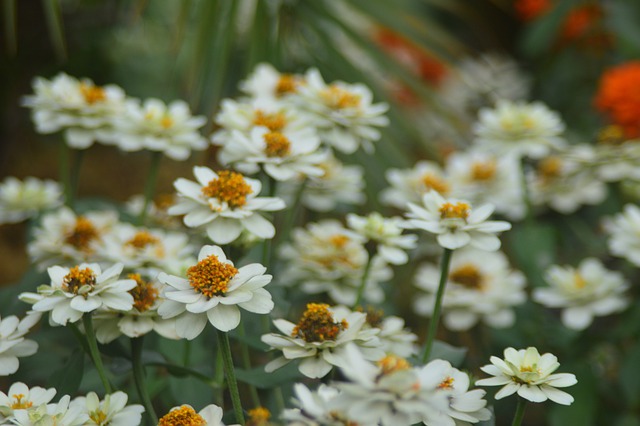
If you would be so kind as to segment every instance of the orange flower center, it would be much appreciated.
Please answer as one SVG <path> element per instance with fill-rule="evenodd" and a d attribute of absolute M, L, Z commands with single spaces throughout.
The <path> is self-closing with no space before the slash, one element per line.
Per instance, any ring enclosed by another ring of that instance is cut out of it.
<path fill-rule="evenodd" d="M 195 291 L 204 295 L 208 298 L 215 296 L 224 296 L 227 291 L 229 281 L 238 273 L 238 269 L 230 264 L 220 262 L 217 256 L 211 255 L 196 263 L 197 264 L 188 268 L 187 273 L 190 284 Z"/>
<path fill-rule="evenodd" d="M 264 139 L 266 144 L 265 152 L 268 157 L 285 157 L 291 154 L 291 144 L 288 138 L 281 133 L 276 132 L 272 132 L 264 135 Z"/>
<path fill-rule="evenodd" d="M 451 203 L 446 201 L 439 209 L 440 215 L 442 219 L 458 218 L 463 219 L 467 219 L 470 213 L 470 207 L 468 203 L 462 202 Z"/>
<path fill-rule="evenodd" d="M 101 410 L 97 410 L 90 413 L 89 414 L 89 418 L 97 425 L 103 425 L 107 418 L 107 414 Z"/>
<path fill-rule="evenodd" d="M 218 173 L 218 178 L 212 179 L 202 190 L 203 195 L 209 198 L 216 198 L 221 201 L 226 202 L 230 208 L 238 208 L 246 205 L 246 196 L 252 193 L 251 186 L 245 180 L 242 174 L 232 171 L 222 171 Z"/>
<path fill-rule="evenodd" d="M 541 160 L 537 167 L 538 172 L 541 177 L 543 181 L 547 182 L 556 179 L 561 176 L 562 172 L 562 168 L 563 164 L 561 159 L 555 156 L 551 156 Z"/>
<path fill-rule="evenodd" d="M 93 271 L 89 268 L 80 269 L 79 266 L 74 266 L 69 271 L 67 275 L 63 278 L 62 285 L 62 289 L 67 292 L 75 294 L 86 293 L 88 288 L 89 292 L 96 284 L 96 276 Z"/>
<path fill-rule="evenodd" d="M 361 101 L 361 96 L 348 91 L 335 85 L 332 85 L 321 91 L 320 94 L 326 105 L 333 109 L 355 108 L 359 106 Z"/>
<path fill-rule="evenodd" d="M 265 113 L 261 110 L 257 110 L 254 117 L 253 124 L 256 126 L 263 126 L 268 128 L 272 132 L 279 132 L 286 126 L 287 122 L 285 114 L 280 112 L 271 114 Z"/>
<path fill-rule="evenodd" d="M 160 124 L 163 129 L 167 129 L 171 128 L 174 124 L 174 120 L 169 116 L 165 115 L 160 121 Z"/>
<path fill-rule="evenodd" d="M 470 289 L 481 289 L 483 285 L 483 276 L 475 265 L 471 264 L 464 264 L 450 273 L 449 275 L 449 279 L 454 282 Z"/>
<path fill-rule="evenodd" d="M 454 384 L 454 378 L 447 376 L 441 383 L 437 385 L 437 389 L 442 390 L 450 390 L 454 388 L 453 384 Z"/>
<path fill-rule="evenodd" d="M 106 93 L 104 89 L 98 86 L 88 84 L 84 83 L 80 83 L 80 91 L 85 100 L 85 102 L 91 105 L 106 100 Z"/>
<path fill-rule="evenodd" d="M 136 281 L 137 286 L 130 290 L 129 293 L 133 296 L 134 300 L 133 306 L 141 313 L 149 310 L 158 297 L 159 293 L 158 289 L 150 282 L 145 281 L 142 279 L 140 274 L 134 273 L 128 274 L 127 278 Z"/>
<path fill-rule="evenodd" d="M 329 304 L 323 304 L 309 303 L 306 310 L 298 323 L 294 328 L 292 334 L 293 337 L 301 338 L 307 342 L 322 342 L 328 340 L 335 340 L 340 332 L 348 328 L 348 324 L 346 320 L 338 322 L 334 320 L 333 316 L 329 310 Z"/>
<path fill-rule="evenodd" d="M 11 404 L 10 408 L 14 410 L 22 409 L 26 409 L 32 407 L 33 403 L 31 401 L 25 400 L 25 395 L 23 394 L 13 394 L 12 396 L 15 400 L 16 401 Z"/>
<path fill-rule="evenodd" d="M 279 79 L 275 89 L 277 97 L 285 96 L 284 95 L 297 92 L 298 80 L 294 75 L 288 74 L 282 74 Z"/>
<path fill-rule="evenodd" d="M 98 231 L 91 221 L 83 216 L 77 217 L 75 225 L 72 231 L 65 236 L 65 243 L 71 245 L 80 251 L 91 252 L 90 244 L 99 237 Z"/>
<path fill-rule="evenodd" d="M 421 182 L 424 187 L 426 191 L 433 190 L 441 194 L 445 194 L 449 192 L 449 185 L 440 177 L 433 173 L 427 173 L 424 174 L 421 178 Z"/>
<path fill-rule="evenodd" d="M 472 164 L 471 173 L 471 179 L 475 181 L 479 181 L 484 182 L 488 181 L 494 178 L 497 170 L 497 166 L 495 161 L 490 160 L 488 161 L 477 161 Z"/>
<path fill-rule="evenodd" d="M 179 408 L 173 410 L 164 416 L 159 421 L 158 426 L 206 426 L 207 424 L 204 418 L 200 415 L 191 407 L 184 405 Z"/>
<path fill-rule="evenodd" d="M 126 245 L 131 246 L 137 249 L 143 249 L 150 245 L 154 245 L 160 242 L 158 238 L 146 231 L 138 231 L 131 239 L 126 242 Z"/>
<path fill-rule="evenodd" d="M 387 375 L 398 371 L 410 369 L 411 365 L 403 358 L 393 355 L 388 355 L 376 362 L 381 369 L 381 375 Z"/>
<path fill-rule="evenodd" d="M 264 426 L 269 424 L 268 422 L 271 416 L 271 414 L 269 410 L 263 407 L 257 407 L 248 411 L 248 415 L 249 419 L 247 421 L 247 426 Z"/>

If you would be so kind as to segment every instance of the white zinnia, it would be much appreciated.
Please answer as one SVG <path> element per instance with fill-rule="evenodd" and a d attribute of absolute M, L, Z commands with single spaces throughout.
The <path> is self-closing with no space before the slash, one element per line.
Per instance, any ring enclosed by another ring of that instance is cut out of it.
<path fill-rule="evenodd" d="M 304 76 L 293 74 L 281 73 L 275 69 L 272 65 L 266 63 L 262 63 L 257 65 L 253 72 L 243 81 L 239 85 L 240 90 L 251 97 L 257 104 L 270 104 L 279 103 L 285 101 L 292 95 L 297 93 L 304 80 Z"/>
<path fill-rule="evenodd" d="M 402 209 L 406 208 L 407 203 L 419 203 L 424 195 L 433 190 L 446 197 L 450 192 L 451 186 L 445 173 L 441 166 L 434 162 L 428 161 L 420 161 L 409 169 L 389 169 L 385 174 L 387 180 L 391 186 L 385 189 L 381 193 L 380 198 L 383 203 L 389 205 Z"/>
<path fill-rule="evenodd" d="M 0 390 L 0 425 L 11 424 L 9 423 L 12 419 L 14 410 L 22 409 L 26 409 L 34 406 L 37 407 L 44 404 L 48 404 L 52 400 L 56 393 L 56 389 L 52 388 L 46 389 L 39 387 L 34 387 L 30 388 L 22 382 L 16 382 L 11 385 L 5 393 Z"/>
<path fill-rule="evenodd" d="M 640 207 L 633 204 L 626 204 L 622 212 L 609 219 L 604 222 L 605 229 L 609 235 L 608 246 L 611 253 L 616 256 L 624 258 L 636 266 L 640 266 L 640 227 Z"/>
<path fill-rule="evenodd" d="M 77 407 L 84 413 L 88 415 L 89 419 L 83 426 L 136 426 L 141 424 L 142 414 L 145 410 L 143 406 L 138 404 L 127 405 L 128 395 L 120 390 L 114 393 L 106 395 L 104 399 L 100 400 L 95 392 L 90 392 L 84 397 L 78 397 L 71 402 L 71 406 Z"/>
<path fill-rule="evenodd" d="M 62 190 L 60 185 L 56 182 L 49 180 L 42 180 L 32 177 L 28 177 L 21 181 L 14 177 L 7 177 L 4 181 L 0 183 L 0 224 L 7 223 L 17 223 L 35 216 L 42 211 L 59 206 L 62 202 Z"/>
<path fill-rule="evenodd" d="M 222 408 L 214 404 L 208 405 L 198 412 L 197 412 L 189 405 L 185 404 L 185 405 L 174 407 L 165 415 L 160 420 L 159 425 L 174 425 L 176 426 L 185 424 L 194 425 L 219 426 L 225 426 L 223 422 L 222 423 L 223 412 Z M 239 426 L 237 425 L 229 425 L 232 426 Z"/>
<path fill-rule="evenodd" d="M 286 426 L 342 426 L 356 423 L 347 418 L 345 414 L 339 411 L 334 407 L 335 403 L 340 396 L 340 392 L 336 388 L 322 384 L 314 391 L 309 390 L 303 383 L 297 383 L 292 387 L 295 395 L 294 404 L 298 407 L 291 409 L 285 409 L 281 417 L 286 421 Z"/>
<path fill-rule="evenodd" d="M 85 426 L 89 420 L 88 414 L 82 412 L 82 410 L 79 406 L 70 404 L 70 396 L 64 395 L 58 403 L 43 404 L 23 409 L 18 409 L 14 410 L 14 417 L 12 421 L 15 426 L 37 426 L 48 425 L 73 426 Z"/>
<path fill-rule="evenodd" d="M 30 356 L 36 353 L 38 349 L 38 345 L 35 341 L 24 338 L 27 333 L 41 318 L 41 314 L 31 312 L 21 320 L 15 316 L 8 316 L 3 319 L 0 318 L 0 376 L 6 376 L 15 373 L 19 367 L 19 357 L 23 357 Z"/>
<path fill-rule="evenodd" d="M 378 253 L 383 259 L 392 264 L 398 265 L 407 263 L 409 258 L 405 250 L 409 250 L 415 248 L 417 243 L 417 236 L 412 234 L 405 235 L 401 235 L 403 230 L 400 226 L 406 222 L 399 217 L 385 218 L 377 212 L 374 212 L 365 217 L 359 216 L 351 213 L 347 215 L 347 222 L 350 228 L 366 238 L 376 243 Z"/>

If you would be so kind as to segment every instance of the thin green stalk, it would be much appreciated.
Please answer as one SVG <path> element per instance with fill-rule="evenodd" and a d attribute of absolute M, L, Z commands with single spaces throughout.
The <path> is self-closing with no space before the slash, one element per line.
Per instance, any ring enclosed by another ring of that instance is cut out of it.
<path fill-rule="evenodd" d="M 132 363 L 134 379 L 138 394 L 147 414 L 154 425 L 158 423 L 158 419 L 156 414 L 145 384 L 145 376 L 144 367 L 142 363 L 143 337 L 138 337 L 136 338 L 131 338 Z"/>
<path fill-rule="evenodd" d="M 216 385 L 214 395 L 214 401 L 218 406 L 223 407 L 224 397 L 223 389 L 224 377 L 224 364 L 222 352 L 223 352 L 223 349 L 219 344 L 216 353 L 215 363 L 214 376 L 213 380 Z"/>
<path fill-rule="evenodd" d="M 442 304 L 443 297 L 449 272 L 449 267 L 451 258 L 453 251 L 452 249 L 445 248 L 442 256 L 441 263 L 440 279 L 436 297 L 434 309 L 430 324 L 421 360 L 423 364 L 427 362 L 429 358 L 437 330 Z"/>
<path fill-rule="evenodd" d="M 251 369 L 251 360 L 250 355 L 249 348 L 248 344 L 244 341 L 241 342 L 241 355 L 243 367 L 246 371 Z M 248 384 L 250 394 L 252 403 L 254 407 L 258 407 L 262 405 L 260 401 L 259 395 L 257 390 L 255 386 L 251 384 Z M 246 331 L 244 327 L 244 323 L 241 321 L 238 327 L 238 331 L 240 335 L 243 339 L 246 335 Z"/>
<path fill-rule="evenodd" d="M 162 157 L 162 152 L 158 151 L 152 153 L 151 162 L 148 175 L 145 183 L 144 196 L 144 203 L 141 211 L 139 215 L 138 220 L 139 224 L 143 224 L 145 220 L 149 205 L 154 195 L 157 183 L 157 176 L 158 174 L 160 161 Z"/>
<path fill-rule="evenodd" d="M 234 368 L 228 333 L 224 332 L 218 332 L 218 339 L 221 350 L 227 382 L 229 389 L 236 420 L 239 424 L 244 425 L 245 421 L 241 402 Z"/>
<path fill-rule="evenodd" d="M 518 403 L 512 424 L 512 426 L 520 426 L 523 418 L 526 406 L 526 401 L 523 397 L 518 397 Z"/>
<path fill-rule="evenodd" d="M 529 187 L 527 183 L 526 172 L 528 166 L 524 157 L 521 161 L 521 182 L 523 202 L 525 206 L 525 224 L 530 227 L 533 223 L 533 207 L 530 194 Z"/>
<path fill-rule="evenodd" d="M 72 182 L 70 166 L 70 149 L 64 140 L 60 142 L 59 161 L 59 169 L 60 179 L 63 185 L 64 189 L 65 205 L 73 209 L 74 197 L 72 187 Z"/>
<path fill-rule="evenodd" d="M 364 269 L 360 285 L 357 292 L 356 299 L 352 307 L 353 310 L 358 307 L 362 300 L 366 286 L 368 277 L 371 269 L 373 258 L 373 256 L 370 252 L 369 257 Z"/>
<path fill-rule="evenodd" d="M 111 385 L 107 377 L 98 347 L 93 326 L 91 313 L 85 313 L 82 318 L 85 331 L 85 334 L 93 362 L 97 370 L 104 387 L 106 395 L 112 393 Z"/>

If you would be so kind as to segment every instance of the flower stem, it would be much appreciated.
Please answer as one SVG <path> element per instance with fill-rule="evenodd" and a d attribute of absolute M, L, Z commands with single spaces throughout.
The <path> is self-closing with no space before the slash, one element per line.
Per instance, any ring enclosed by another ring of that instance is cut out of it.
<path fill-rule="evenodd" d="M 441 263 L 440 279 L 438 288 L 432 317 L 430 322 L 429 329 L 426 340 L 421 360 L 423 364 L 428 361 L 437 330 L 442 304 L 443 297 L 449 272 L 449 267 L 451 258 L 453 251 L 452 249 L 445 248 L 442 256 Z"/>
<path fill-rule="evenodd" d="M 236 420 L 241 426 L 245 424 L 244 416 L 239 393 L 233 362 L 231 350 L 228 333 L 224 332 L 218 332 L 218 340 L 221 348 L 227 382 L 229 389 Z"/>
<path fill-rule="evenodd" d="M 107 377 L 98 348 L 93 326 L 91 313 L 85 313 L 82 318 L 85 331 L 85 334 L 93 362 L 97 370 L 104 387 L 106 395 L 112 392 L 111 386 Z"/>
<path fill-rule="evenodd" d="M 241 341 L 241 353 L 243 368 L 247 370 L 251 369 L 251 361 L 249 349 L 248 345 L 245 341 Z M 249 390 L 251 398 L 252 404 L 256 407 L 262 406 L 261 404 L 258 392 L 255 386 L 249 383 Z M 239 323 L 238 330 L 239 334 L 244 338 L 246 334 L 243 321 Z"/>
<path fill-rule="evenodd" d="M 521 176 L 522 196 L 523 202 L 525 206 L 525 224 L 530 227 L 533 223 L 533 206 L 529 189 L 526 173 L 528 166 L 525 158 L 523 158 L 520 165 L 521 171 Z"/>
<path fill-rule="evenodd" d="M 138 394 L 152 423 L 152 424 L 156 424 L 159 422 L 145 385 L 145 376 L 144 367 L 142 363 L 143 337 L 138 337 L 136 338 L 131 338 L 132 363 L 134 379 Z"/>
<path fill-rule="evenodd" d="M 64 140 L 60 142 L 59 165 L 60 179 L 63 183 L 65 200 L 65 205 L 72 208 L 74 203 L 74 198 L 72 188 L 72 183 L 70 167 L 70 149 Z"/>
<path fill-rule="evenodd" d="M 372 266 L 373 255 L 369 253 L 369 257 L 365 266 L 362 277 L 360 285 L 357 292 L 355 301 L 352 307 L 353 310 L 358 307 L 362 300 L 366 286 L 368 277 Z"/>
<path fill-rule="evenodd" d="M 512 426 L 520 426 L 523 418 L 526 406 L 526 402 L 524 398 L 518 397 L 518 402 L 515 415 L 512 424 Z"/>
<path fill-rule="evenodd" d="M 152 153 L 150 167 L 145 184 L 144 193 L 144 201 L 142 209 L 139 215 L 138 220 L 139 224 L 143 224 L 145 220 L 149 205 L 154 195 L 157 182 L 157 176 L 158 174 L 160 161 L 162 157 L 162 153 L 158 151 Z"/>

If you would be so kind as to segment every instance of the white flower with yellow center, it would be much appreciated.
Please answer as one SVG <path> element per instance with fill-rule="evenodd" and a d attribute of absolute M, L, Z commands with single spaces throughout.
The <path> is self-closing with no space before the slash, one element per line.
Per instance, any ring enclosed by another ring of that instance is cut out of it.
<path fill-rule="evenodd" d="M 429 161 L 419 161 L 412 169 L 389 169 L 386 173 L 386 178 L 391 186 L 383 190 L 380 196 L 381 201 L 385 204 L 402 209 L 405 209 L 408 203 L 417 203 L 421 202 L 423 196 L 430 191 L 435 191 L 446 197 L 451 192 L 451 185 L 442 168 L 437 163 Z"/>
<path fill-rule="evenodd" d="M 409 258 L 405 250 L 409 250 L 415 248 L 417 243 L 417 236 L 412 234 L 406 235 L 402 235 L 403 229 L 399 226 L 406 222 L 399 217 L 385 218 L 377 212 L 374 212 L 365 217 L 356 215 L 351 213 L 347 215 L 347 222 L 349 227 L 367 239 L 377 244 L 377 252 L 383 259 L 392 264 L 398 265 L 407 263 Z"/>
<path fill-rule="evenodd" d="M 594 316 L 605 316 L 625 309 L 630 303 L 629 298 L 624 294 L 629 286 L 620 272 L 607 270 L 599 260 L 594 258 L 588 258 L 583 260 L 577 268 L 566 266 L 553 265 L 545 272 L 545 279 L 550 287 L 535 288 L 533 292 L 533 300 L 551 308 L 564 308 L 562 312 L 562 321 L 565 326 L 572 329 L 581 330 L 586 328 L 592 323 Z"/>
<path fill-rule="evenodd" d="M 270 104 L 279 103 L 285 101 L 292 95 L 296 94 L 299 90 L 300 86 L 304 84 L 304 76 L 293 74 L 281 73 L 275 69 L 272 65 L 266 63 L 262 63 L 257 65 L 252 74 L 245 80 L 241 82 L 239 86 L 240 90 L 254 99 L 256 103 L 265 104 Z"/>
<path fill-rule="evenodd" d="M 352 312 L 346 308 L 332 309 L 328 304 L 308 303 L 306 309 L 297 325 L 284 319 L 274 319 L 274 325 L 282 334 L 271 333 L 263 335 L 261 340 L 275 349 L 282 351 L 282 356 L 275 359 L 266 365 L 265 371 L 271 372 L 297 359 L 301 360 L 298 368 L 303 375 L 312 378 L 318 378 L 326 376 L 334 366 L 346 366 L 345 351 L 346 345 L 351 342 L 355 344 L 365 359 L 374 360 L 381 358 L 384 354 L 377 337 L 379 329 L 366 327 L 366 314 L 359 312 Z"/>
<path fill-rule="evenodd" d="M 35 216 L 42 211 L 59 206 L 62 202 L 62 189 L 58 183 L 50 180 L 42 180 L 32 177 L 28 177 L 21 181 L 14 177 L 7 177 L 4 181 L 0 183 L 0 224 L 9 223 L 17 223 Z"/>
<path fill-rule="evenodd" d="M 31 259 L 41 270 L 53 264 L 75 264 L 85 261 L 95 260 L 98 256 L 97 252 L 105 235 L 109 233 L 118 222 L 118 216 L 116 212 L 110 211 L 92 211 L 78 216 L 70 209 L 65 206 L 56 211 L 43 216 L 39 227 L 34 230 L 34 238 L 28 245 L 27 249 Z"/>
<path fill-rule="evenodd" d="M 143 149 L 162 152 L 171 159 L 178 160 L 186 160 L 193 150 L 204 150 L 208 145 L 206 139 L 200 135 L 199 130 L 206 122 L 206 118 L 202 116 L 192 116 L 188 104 L 183 101 L 174 101 L 167 105 L 159 99 L 146 99 L 142 105 L 136 100 L 127 101 L 125 112 L 119 116 L 116 122 L 117 142 L 118 147 L 125 151 L 137 151 Z"/>
<path fill-rule="evenodd" d="M 470 329 L 480 321 L 494 328 L 504 328 L 514 324 L 515 318 L 513 307 L 526 301 L 525 287 L 526 283 L 525 277 L 521 272 L 512 270 L 505 255 L 501 252 L 490 252 L 469 248 L 465 248 L 457 251 L 452 257 L 442 303 L 444 325 L 451 330 L 461 331 Z M 421 315 L 432 316 L 440 275 L 439 266 L 426 264 L 418 268 L 415 277 L 415 284 L 421 291 L 414 300 L 413 305 L 416 312 Z"/>
<path fill-rule="evenodd" d="M 241 314 L 240 308 L 258 314 L 268 314 L 275 307 L 270 294 L 264 287 L 271 282 L 272 276 L 264 273 L 267 269 L 258 263 L 254 263 L 236 268 L 219 246 L 204 246 L 200 251 L 197 264 L 190 267 L 186 272 L 187 278 L 162 273 L 157 277 L 160 282 L 167 285 L 163 295 L 165 300 L 157 311 L 164 319 L 176 318 L 176 331 L 179 336 L 191 340 L 201 333 L 208 322 L 218 330 L 226 332 L 236 328 L 240 322 Z"/>
<path fill-rule="evenodd" d="M 474 125 L 475 143 L 484 149 L 500 156 L 505 155 L 512 155 L 517 158 L 525 157 L 540 158 L 548 154 L 554 149 L 562 148 L 567 143 L 560 137 L 565 127 L 559 115 L 540 102 L 526 103 L 502 100 L 498 102 L 495 108 L 482 108 L 479 113 L 478 122 Z"/>
<path fill-rule="evenodd" d="M 136 426 L 141 424 L 142 414 L 145 410 L 143 406 L 138 404 L 127 405 L 128 395 L 120 390 L 114 393 L 106 395 L 104 399 L 100 400 L 95 392 L 90 392 L 84 397 L 78 397 L 73 400 L 70 405 L 75 407 L 79 407 L 81 411 L 87 414 L 90 419 L 83 425 L 88 426 Z"/>
<path fill-rule="evenodd" d="M 246 178 L 241 174 L 233 171 L 221 171 L 217 173 L 206 167 L 195 166 L 193 171 L 198 183 L 180 177 L 174 182 L 174 186 L 178 192 L 179 198 L 176 204 L 169 209 L 169 214 L 176 215 L 185 215 L 183 219 L 186 226 L 193 228 L 204 227 L 209 238 L 217 244 L 227 244 L 236 240 L 244 229 L 262 239 L 271 239 L 275 234 L 275 228 L 272 223 L 259 214 L 258 211 L 275 211 L 284 209 L 285 205 L 282 199 L 275 197 L 257 197 L 262 188 L 260 181 L 254 179 Z"/>
<path fill-rule="evenodd" d="M 297 408 L 285 409 L 282 415 L 283 420 L 285 420 L 287 426 L 336 426 L 355 425 L 356 423 L 347 418 L 345 414 L 334 408 L 335 402 L 341 393 L 335 388 L 321 383 L 316 390 L 312 391 L 301 383 L 296 383 L 293 387 L 295 397 L 293 401 Z"/>
<path fill-rule="evenodd" d="M 24 97 L 23 105 L 32 109 L 32 117 L 38 133 L 47 134 L 63 131 L 66 142 L 71 148 L 84 149 L 92 145 L 95 140 L 104 143 L 113 143 L 114 137 L 112 122 L 124 110 L 125 94 L 121 88 L 114 85 L 98 86 L 88 79 L 79 80 L 61 72 L 51 80 L 38 77 L 33 81 L 34 95 Z"/>
<path fill-rule="evenodd" d="M 371 91 L 365 86 L 361 84 L 348 84 L 343 82 L 325 83 L 318 70 L 312 69 L 305 74 L 305 84 L 299 86 L 298 95 L 295 99 L 300 108 L 312 115 L 315 122 L 320 131 L 320 136 L 323 142 L 341 152 L 348 154 L 354 153 L 361 146 L 370 154 L 373 150 L 373 141 L 380 139 L 381 135 L 377 128 L 387 126 L 390 120 L 383 114 L 388 110 L 388 105 L 383 103 L 373 104 Z"/>
<path fill-rule="evenodd" d="M 458 249 L 467 245 L 487 251 L 494 251 L 500 248 L 501 242 L 495 234 L 510 229 L 512 224 L 504 221 L 487 221 L 494 209 L 492 205 L 486 204 L 476 209 L 472 209 L 471 205 L 467 202 L 444 198 L 434 190 L 424 195 L 420 206 L 412 203 L 407 204 L 410 211 L 407 214 L 408 220 L 405 227 L 412 229 L 420 229 L 437 235 L 438 245 L 451 250 Z"/>
<path fill-rule="evenodd" d="M 624 258 L 636 266 L 640 266 L 640 207 L 633 204 L 626 204 L 622 212 L 611 218 L 607 218 L 604 222 L 604 226 L 606 231 L 609 236 L 608 243 L 609 252 L 615 256 Z"/>
<path fill-rule="evenodd" d="M 393 316 L 383 316 L 383 311 L 374 309 L 369 307 L 366 311 L 367 319 L 367 326 L 380 330 L 378 337 L 380 341 L 381 348 L 385 353 L 396 355 L 402 357 L 408 357 L 417 353 L 418 348 L 416 344 L 418 337 L 405 327 L 405 321 L 401 317 Z"/>
<path fill-rule="evenodd" d="M 174 407 L 166 414 L 159 419 L 158 426 L 225 426 L 222 421 L 223 413 L 223 409 L 214 404 L 208 405 L 198 412 L 189 405 L 185 404 L 185 405 Z M 237 425 L 229 425 L 232 426 L 239 426 Z"/>
<path fill-rule="evenodd" d="M 133 305 L 133 298 L 129 291 L 137 285 L 133 279 L 118 279 L 123 268 L 123 264 L 115 264 L 103 272 L 99 264 L 83 264 L 70 268 L 54 266 L 47 269 L 51 280 L 51 285 L 40 285 L 35 293 L 26 292 L 19 295 L 20 300 L 32 304 L 32 310 L 39 312 L 50 312 L 50 323 L 64 326 L 69 322 L 74 323 L 80 320 L 83 314 L 95 311 L 101 308 L 110 309 L 118 311 L 129 311 Z"/>
<path fill-rule="evenodd" d="M 82 412 L 81 408 L 70 404 L 70 396 L 64 395 L 58 403 L 42 404 L 38 406 L 33 406 L 29 408 L 19 409 L 14 410 L 14 417 L 11 423 L 16 426 L 41 426 L 46 425 L 59 426 L 85 426 L 89 420 L 88 414 Z"/>
<path fill-rule="evenodd" d="M 24 338 L 27 333 L 41 318 L 41 314 L 30 312 L 22 320 L 15 316 L 8 316 L 3 319 L 0 318 L 0 376 L 7 376 L 16 372 L 19 367 L 19 357 L 23 357 L 30 356 L 36 353 L 38 349 L 38 345 L 35 341 Z"/>
<path fill-rule="evenodd" d="M 11 424 L 14 410 L 23 409 L 27 409 L 49 403 L 56 394 L 56 389 L 52 388 L 46 389 L 39 387 L 34 387 L 30 388 L 22 382 L 16 382 L 10 386 L 6 393 L 0 391 L 0 425 Z"/>
<path fill-rule="evenodd" d="M 490 358 L 491 364 L 481 367 L 482 371 L 495 377 L 483 379 L 476 381 L 476 385 L 485 386 L 504 386 L 494 395 L 497 400 L 515 393 L 531 402 L 543 402 L 548 399 L 561 405 L 569 405 L 575 400 L 571 395 L 556 388 L 572 386 L 578 382 L 574 374 L 562 373 L 553 374 L 560 366 L 555 355 L 548 353 L 541 355 L 535 347 L 518 350 L 510 347 L 504 350 L 504 360 L 494 356 Z"/>
<path fill-rule="evenodd" d="M 640 160 L 640 138 L 628 139 L 624 134 L 624 129 L 615 125 L 610 125 L 601 130 L 598 136 L 598 143 L 595 149 L 595 154 L 592 164 L 596 169 L 597 175 L 603 180 L 607 182 L 613 182 L 629 180 L 640 181 L 640 171 L 637 165 Z"/>

